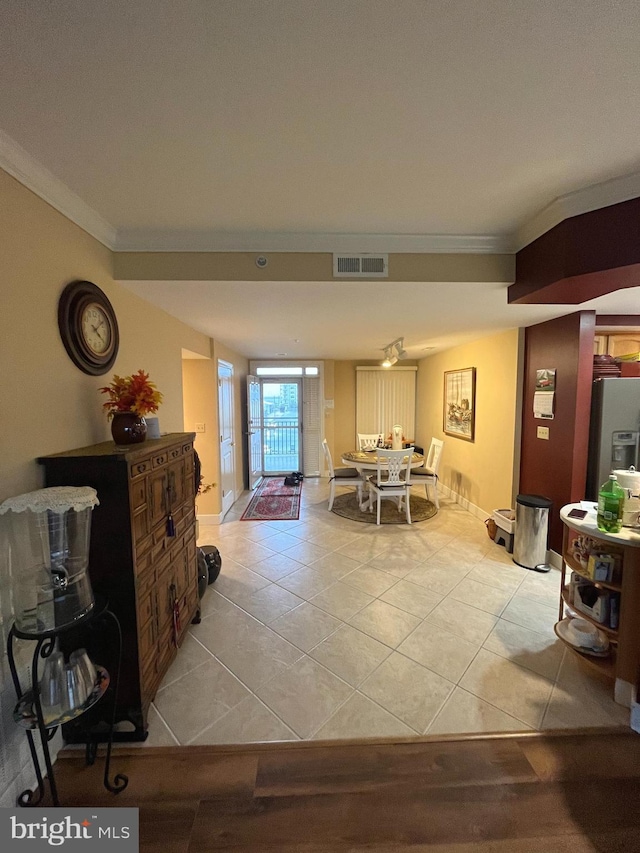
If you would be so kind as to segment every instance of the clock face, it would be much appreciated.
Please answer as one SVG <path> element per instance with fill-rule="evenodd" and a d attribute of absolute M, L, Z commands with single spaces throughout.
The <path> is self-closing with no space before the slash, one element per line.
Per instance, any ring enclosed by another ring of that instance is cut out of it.
<path fill-rule="evenodd" d="M 58 322 L 62 341 L 71 359 L 83 372 L 93 375 L 101 375 L 109 371 L 116 359 L 119 341 L 118 326 L 114 310 L 106 295 L 95 284 L 85 281 L 74 281 L 67 285 L 62 292 L 58 305 Z"/>
<path fill-rule="evenodd" d="M 112 338 L 112 333 L 110 320 L 101 306 L 93 302 L 87 305 L 82 312 L 81 323 L 83 339 L 88 348 L 97 355 L 102 355 L 110 350 Z"/>

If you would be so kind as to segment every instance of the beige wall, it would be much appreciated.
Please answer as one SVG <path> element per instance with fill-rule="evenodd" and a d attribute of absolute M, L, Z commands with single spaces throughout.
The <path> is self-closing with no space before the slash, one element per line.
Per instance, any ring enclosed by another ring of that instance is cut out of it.
<path fill-rule="evenodd" d="M 201 461 L 204 484 L 215 482 L 217 487 L 197 499 L 198 516 L 203 521 L 214 520 L 207 517 L 220 515 L 221 509 L 220 470 L 220 447 L 218 439 L 218 419 L 217 358 L 234 365 L 234 421 L 236 474 L 235 487 L 236 499 L 245 488 L 244 464 L 245 455 L 244 444 L 244 404 L 248 363 L 246 358 L 216 342 L 212 342 L 212 357 L 207 359 L 184 358 L 183 363 L 184 427 L 186 431 L 195 431 L 196 422 L 205 424 L 205 432 L 196 434 L 195 446 Z"/>
<path fill-rule="evenodd" d="M 417 418 L 416 441 L 427 450 L 432 436 L 445 442 L 439 475 L 441 483 L 488 515 L 493 509 L 511 507 L 512 501 L 514 454 L 516 428 L 519 333 L 516 328 L 434 355 L 419 362 L 417 393 Z M 476 367 L 476 407 L 475 442 L 469 442 L 443 433 L 443 398 L 444 370 Z"/>
<path fill-rule="evenodd" d="M 114 260 L 116 277 L 121 280 L 152 280 L 285 281 L 333 281 L 333 255 L 329 252 L 269 252 L 268 266 L 261 269 L 256 266 L 254 252 L 118 252 Z M 514 254 L 430 253 L 391 253 L 388 259 L 388 281 L 447 282 L 505 282 L 511 284 L 515 279 L 515 258 Z"/>
<path fill-rule="evenodd" d="M 203 485 L 214 483 L 219 484 L 219 448 L 217 423 L 218 413 L 217 380 L 215 361 L 211 358 L 204 359 L 184 358 L 182 364 L 184 417 L 184 431 L 195 432 L 197 422 L 205 425 L 205 432 L 196 434 L 195 447 L 200 459 Z M 217 484 L 214 489 L 198 497 L 196 502 L 198 515 L 218 514 L 220 510 L 220 491 Z"/>
<path fill-rule="evenodd" d="M 355 448 L 356 438 L 356 366 L 379 365 L 379 361 L 356 360 L 350 361 L 334 361 L 335 387 L 335 424 L 333 445 L 330 445 L 335 464 L 339 465 L 340 455 L 344 452 Z M 415 366 L 418 362 L 411 360 L 402 361 L 403 366 Z"/>
<path fill-rule="evenodd" d="M 208 355 L 210 340 L 134 295 L 113 280 L 111 273 L 111 252 L 0 169 L 0 209 L 2 308 L 0 315 L 0 434 L 2 441 L 0 456 L 0 499 L 41 486 L 41 472 L 34 459 L 39 456 L 109 439 L 109 427 L 101 408 L 103 400 L 97 389 L 108 382 L 112 373 L 127 374 L 144 367 L 165 397 L 158 414 L 162 431 L 182 431 L 183 425 L 181 348 Z M 57 301 L 64 286 L 73 279 L 88 279 L 103 289 L 114 306 L 120 330 L 120 350 L 112 372 L 99 378 L 86 375 L 71 362 L 61 342 L 57 324 Z"/>
<path fill-rule="evenodd" d="M 325 360 L 323 363 L 323 397 L 324 401 L 333 401 L 333 408 L 323 405 L 324 429 L 324 436 L 333 455 L 335 441 L 336 419 L 336 362 L 333 360 Z M 321 471 L 324 471 L 324 458 L 321 456 Z"/>
<path fill-rule="evenodd" d="M 356 366 L 363 362 L 342 360 L 334 362 L 334 392 L 335 398 L 333 444 L 329 443 L 335 464 L 340 465 L 340 454 L 355 447 L 356 435 Z"/>
<path fill-rule="evenodd" d="M 208 355 L 211 340 L 135 296 L 113 280 L 111 252 L 7 174 L 0 172 L 0 499 L 41 487 L 44 481 L 35 457 L 109 439 L 109 425 L 100 407 L 104 399 L 98 392 L 114 372 L 124 375 L 143 367 L 165 396 L 158 414 L 162 431 L 183 431 L 182 372 L 181 348 Z M 120 334 L 120 352 L 112 372 L 99 378 L 82 373 L 70 360 L 60 339 L 57 323 L 58 297 L 66 284 L 75 279 L 89 279 L 104 290 L 116 310 Z M 0 805 L 10 805 L 14 795 L 32 781 L 24 732 L 14 724 L 10 711 L 15 700 L 6 664 L 0 655 L 0 736 L 4 783 L 0 788 Z M 2 634 L 11 623 L 7 553 L 0 540 L 0 597 Z"/>

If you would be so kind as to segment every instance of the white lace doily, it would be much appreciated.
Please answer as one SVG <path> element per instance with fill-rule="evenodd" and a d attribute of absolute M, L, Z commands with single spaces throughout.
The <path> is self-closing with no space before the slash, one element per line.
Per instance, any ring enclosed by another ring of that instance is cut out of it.
<path fill-rule="evenodd" d="M 61 514 L 71 510 L 78 512 L 99 505 L 96 489 L 88 486 L 75 487 L 69 486 L 61 486 L 42 489 L 9 498 L 0 505 L 0 516 L 10 511 L 17 513 L 27 511 L 39 513 L 49 510 L 57 514 Z"/>

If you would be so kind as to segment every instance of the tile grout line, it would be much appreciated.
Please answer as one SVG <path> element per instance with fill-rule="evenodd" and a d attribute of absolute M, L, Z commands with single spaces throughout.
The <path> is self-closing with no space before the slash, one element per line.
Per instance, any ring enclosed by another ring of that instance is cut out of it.
<path fill-rule="evenodd" d="M 349 621 L 336 616 L 328 611 L 324 611 L 319 605 L 315 604 L 309 599 L 301 599 L 305 603 L 311 603 L 315 607 L 316 607 L 323 612 L 327 613 L 334 618 L 337 618 L 341 624 L 333 631 L 326 637 L 321 640 L 315 645 L 311 647 L 308 651 L 301 649 L 294 643 L 291 644 L 301 652 L 302 656 L 306 656 L 311 657 L 310 653 L 312 652 L 327 639 L 332 636 L 345 625 L 354 628 L 354 630 L 360 630 L 351 625 Z M 453 542 L 461 536 L 464 536 L 465 531 L 461 530 L 454 535 L 452 537 L 447 543 L 444 543 L 434 550 L 430 550 L 428 555 L 422 559 L 417 560 L 418 565 L 426 565 L 430 559 L 446 548 L 450 548 Z M 526 576 L 523 578 L 515 589 L 508 591 L 512 593 L 511 594 L 508 599 L 506 603 L 499 614 L 488 613 L 492 616 L 494 616 L 498 620 L 496 623 L 497 625 L 499 620 L 503 618 L 503 615 L 502 615 L 513 599 L 518 593 L 521 589 L 526 580 Z M 454 587 L 454 589 L 466 579 L 470 573 L 472 571 L 480 565 L 488 556 L 489 551 L 484 551 L 481 557 L 474 563 L 469 567 L 464 576 Z M 235 602 L 230 599 L 226 599 L 235 607 L 244 613 L 245 613 L 274 632 L 276 634 L 281 637 L 282 635 L 277 634 L 277 631 L 272 630 L 270 623 L 266 622 L 250 613 L 244 610 L 241 605 L 239 605 Z M 405 580 L 407 576 L 399 577 L 388 572 L 387 573 L 388 575 L 395 578 L 395 580 L 391 587 L 390 587 L 382 593 L 373 596 L 373 601 L 381 601 L 384 594 L 394 588 L 401 580 Z M 457 683 L 455 683 L 455 686 L 459 686 L 459 682 L 464 676 L 466 672 L 476 658 L 480 650 L 485 648 L 484 644 L 491 632 L 489 632 L 482 642 L 482 643 L 478 648 L 472 660 L 465 670 L 465 673 L 463 673 Z M 360 566 L 365 566 L 370 565 L 371 561 L 376 559 L 388 548 L 392 547 L 393 543 L 389 540 L 385 545 L 382 551 L 374 556 L 370 556 L 367 562 L 363 563 L 361 561 Z M 348 685 L 352 691 L 350 695 L 352 696 L 357 692 L 364 696 L 359 689 L 362 683 L 374 673 L 382 664 L 382 663 L 378 664 L 366 678 L 362 680 L 358 686 L 354 688 L 352 685 Z M 528 630 L 532 630 L 539 635 L 543 633 L 535 630 L 522 625 L 509 619 L 504 619 L 504 621 L 513 624 L 517 625 Z M 405 725 L 409 725 L 397 717 L 391 712 L 386 709 L 374 700 L 370 699 L 373 702 L 385 712 L 389 713 Z M 428 621 L 429 614 L 431 610 L 425 617 L 420 616 L 416 616 L 415 614 L 408 614 L 421 620 L 420 622 L 414 631 L 423 623 Z M 336 548 L 332 548 L 328 553 L 330 554 L 334 554 L 336 553 L 341 554 L 340 548 L 345 548 L 349 543 L 346 545 L 340 545 Z M 446 698 L 436 713 L 428 728 L 433 724 L 433 720 L 439 715 L 442 709 L 448 700 L 449 697 Z M 270 582 L 271 584 L 276 583 L 279 587 L 278 581 L 286 577 L 288 575 L 284 575 L 273 582 L 270 578 L 264 578 L 267 582 L 266 587 Z M 370 604 L 364 605 L 351 616 L 348 618 L 352 619 L 353 618 L 364 609 L 369 606 L 372 602 L 368 603 Z M 390 606 L 395 607 L 399 610 L 404 613 L 410 613 L 399 606 L 387 602 L 383 602 Z M 420 666 L 422 666 L 428 671 L 433 672 L 433 670 L 429 670 L 429 668 L 417 662 L 405 655 L 403 656 Z M 398 651 L 398 648 L 390 646 L 385 643 L 383 643 L 389 650 L 390 648 L 389 654 L 391 654 L 395 651 Z M 492 587 L 492 585 L 480 579 L 474 579 L 481 583 L 490 588 L 496 589 L 496 587 Z M 450 590 L 441 600 L 443 601 L 448 598 L 453 601 L 456 601 L 456 599 L 450 598 L 451 592 L 454 590 Z M 331 719 L 339 709 L 341 707 L 349 700 L 349 696 L 333 713 L 328 719 Z M 345 576 L 341 577 L 343 578 L 339 578 L 327 587 L 327 589 L 342 581 Z M 300 525 L 295 526 L 300 526 L 301 524 L 305 524 L 309 523 L 313 524 L 313 519 L 310 519 L 310 523 L 306 520 L 300 519 Z M 328 667 L 323 667 L 329 672 L 336 677 L 342 680 L 337 674 L 332 672 Z M 379 571 L 385 572 L 385 570 L 377 566 L 371 566 L 369 567 Z M 301 564 L 301 568 L 302 567 L 312 568 L 311 564 L 305 563 L 307 564 Z M 366 540 L 364 538 L 365 534 L 359 534 L 358 537 L 363 539 L 363 545 Z M 244 566 L 244 564 L 238 563 L 249 571 L 254 571 L 248 566 Z M 356 557 L 354 558 L 350 553 L 344 556 L 348 556 L 354 559 L 359 560 L 362 558 Z M 556 676 L 555 681 L 557 682 L 559 676 L 560 668 L 559 666 Z M 288 727 L 286 723 L 276 714 L 275 715 L 284 725 Z M 266 540 L 260 540 L 267 542 L 267 544 L 263 546 L 268 549 L 268 538 L 272 538 L 268 536 Z M 481 612 L 489 613 L 488 612 L 476 607 L 475 609 Z M 428 587 L 427 587 L 422 587 L 431 592 L 436 592 Z M 281 530 L 275 530 L 275 534 L 284 532 Z M 295 608 L 291 608 L 290 610 L 286 611 L 285 615 L 290 612 Z M 293 663 L 284 669 L 283 672 L 291 666 L 295 665 Z M 255 696 L 254 692 L 248 688 L 249 692 Z M 265 576 L 260 576 L 259 572 L 252 572 L 261 577 Z M 285 641 L 290 642 L 286 637 L 282 637 Z M 324 666 L 319 661 L 315 661 L 321 666 Z M 475 605 L 470 605 L 465 602 L 461 602 L 468 605 L 472 607 Z M 367 636 L 371 636 L 365 632 L 361 632 Z M 524 721 L 520 721 L 524 725 L 528 725 Z M 258 701 L 262 702 L 259 697 L 255 697 L 259 700 Z M 237 678 L 234 673 L 230 673 L 236 678 Z M 358 587 L 354 588 L 362 592 Z M 372 638 L 379 642 L 378 638 Z M 407 636 L 410 637 L 413 631 Z M 283 552 L 273 552 L 278 554 Z M 458 636 L 454 631 L 454 636 Z M 539 673 L 534 673 L 541 677 Z M 437 593 L 435 594 L 442 595 L 442 593 Z M 496 709 L 501 711 L 503 710 L 499 708 Z M 317 596 L 322 593 L 316 593 Z M 302 606 L 301 604 L 296 606 L 298 607 Z M 301 543 L 305 540 L 301 539 Z M 402 652 L 398 652 L 399 654 L 403 654 Z M 509 660 L 508 658 L 504 658 L 505 660 Z M 526 669 L 525 667 L 521 667 L 522 669 Z M 292 570 L 297 572 L 297 569 Z M 356 572 L 356 569 L 351 570 Z M 321 725 L 326 725 L 326 722 Z M 294 560 L 296 558 L 290 557 Z M 315 660 L 314 657 L 310 659 Z M 439 675 L 438 672 L 434 674 Z M 490 705 L 493 703 L 486 703 Z M 498 707 L 493 705 L 492 705 L 492 707 Z M 407 727 L 412 728 L 411 725 Z M 221 597 L 226 598 L 224 595 Z M 252 539 L 247 541 L 253 541 Z M 413 559 L 411 556 L 409 559 Z M 481 699 L 481 697 L 477 697 L 477 698 Z M 480 701 L 486 701 L 485 699 Z M 515 716 L 514 719 L 518 719 Z M 287 573 L 292 574 L 293 572 Z M 275 619 L 280 618 L 279 616 Z M 239 679 L 242 684 L 243 682 Z M 319 533 L 315 535 L 320 535 Z M 268 557 L 264 559 L 269 559 Z M 289 592 L 291 590 L 286 590 Z M 369 592 L 365 594 L 370 594 Z M 434 622 L 430 624 L 435 624 Z M 230 672 L 232 670 L 227 670 Z M 279 676 L 274 676 L 275 678 Z M 449 696 L 452 694 L 450 692 Z M 310 504 L 312 503 L 310 500 Z M 286 589 L 282 587 L 280 588 Z M 408 638 L 404 638 L 405 640 Z M 210 654 L 209 650 L 207 650 Z M 214 723 L 210 725 L 214 725 Z M 224 668 L 228 669 L 227 667 Z"/>
<path fill-rule="evenodd" d="M 156 713 L 174 740 L 177 745 L 182 745 L 177 737 L 155 704 L 155 698 L 154 701 L 150 704 L 152 704 Z"/>

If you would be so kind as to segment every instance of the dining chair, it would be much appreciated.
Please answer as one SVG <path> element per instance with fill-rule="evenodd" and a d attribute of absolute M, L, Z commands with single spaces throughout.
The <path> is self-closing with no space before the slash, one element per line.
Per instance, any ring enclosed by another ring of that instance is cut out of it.
<path fill-rule="evenodd" d="M 400 512 L 404 501 L 407 523 L 411 525 L 410 504 L 410 491 L 411 485 L 409 477 L 414 448 L 410 447 L 402 450 L 388 450 L 378 449 L 376 475 L 369 478 L 369 490 L 370 496 L 369 509 L 372 513 L 374 500 L 377 508 L 377 525 L 380 525 L 381 502 L 385 499 L 394 499 Z"/>
<path fill-rule="evenodd" d="M 360 451 L 377 449 L 378 441 L 383 436 L 379 433 L 373 434 L 364 434 L 358 433 L 357 436 L 358 444 L 358 448 Z"/>
<path fill-rule="evenodd" d="M 427 499 L 430 500 L 430 487 L 433 486 L 433 498 L 436 508 L 439 508 L 438 490 L 437 486 L 438 480 L 438 471 L 441 460 L 444 441 L 432 438 L 431 443 L 425 461 L 425 466 L 418 468 L 414 468 L 410 473 L 410 481 L 411 485 L 424 485 Z"/>
<path fill-rule="evenodd" d="M 322 447 L 329 473 L 330 493 L 329 497 L 328 510 L 331 512 L 335 497 L 335 489 L 336 483 L 342 486 L 352 486 L 357 489 L 359 506 L 362 507 L 363 499 L 363 489 L 364 481 L 359 471 L 355 468 L 350 468 L 346 467 L 342 468 L 334 469 L 331 453 L 326 438 L 322 443 Z"/>

